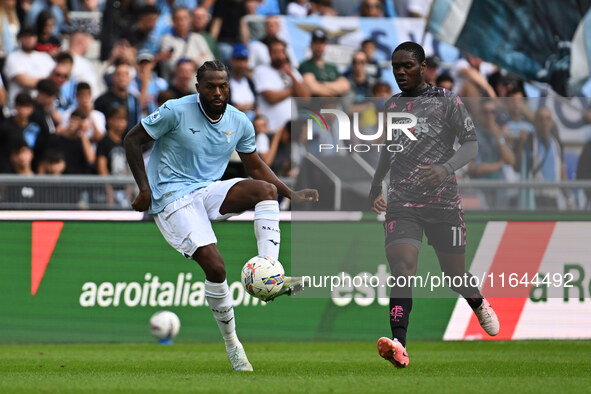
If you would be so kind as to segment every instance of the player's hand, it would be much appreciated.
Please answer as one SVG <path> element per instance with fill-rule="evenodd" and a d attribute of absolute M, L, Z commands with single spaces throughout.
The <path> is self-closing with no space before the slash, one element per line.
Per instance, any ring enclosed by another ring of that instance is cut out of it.
<path fill-rule="evenodd" d="M 376 197 L 372 204 L 371 203 L 372 211 L 378 214 L 379 214 L 385 211 L 387 207 L 387 204 L 382 195 L 381 194 L 377 197 Z"/>
<path fill-rule="evenodd" d="M 318 202 L 319 194 L 318 196 L 318 191 L 315 189 L 301 189 L 303 190 L 296 191 L 292 193 L 291 199 L 292 201 L 297 203 L 306 202 Z"/>
<path fill-rule="evenodd" d="M 441 165 L 419 165 L 418 167 L 422 172 L 420 176 L 418 181 L 420 186 L 430 188 L 438 187 L 449 174 L 446 169 Z"/>
<path fill-rule="evenodd" d="M 151 191 L 140 191 L 133 202 L 132 203 L 132 208 L 137 211 L 141 212 L 145 211 L 149 208 L 151 200 Z"/>

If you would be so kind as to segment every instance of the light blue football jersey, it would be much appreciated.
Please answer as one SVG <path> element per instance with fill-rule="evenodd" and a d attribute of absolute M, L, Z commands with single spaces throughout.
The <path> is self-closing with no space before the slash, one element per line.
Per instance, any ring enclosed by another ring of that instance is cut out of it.
<path fill-rule="evenodd" d="M 156 141 L 148 163 L 147 174 L 152 194 L 150 213 L 157 213 L 163 210 L 166 205 L 188 194 L 197 189 L 202 188 L 221 178 L 228 164 L 230 157 L 234 150 L 243 153 L 251 153 L 255 151 L 255 134 L 253 126 L 244 113 L 229 105 L 220 120 L 213 122 L 206 117 L 199 104 L 199 95 L 195 94 L 168 101 L 151 114 L 142 120 L 142 124 L 147 133 Z"/>

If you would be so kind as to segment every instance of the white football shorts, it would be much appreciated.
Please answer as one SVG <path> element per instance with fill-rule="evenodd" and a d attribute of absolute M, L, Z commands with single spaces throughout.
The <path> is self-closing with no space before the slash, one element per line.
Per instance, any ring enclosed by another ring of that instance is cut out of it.
<path fill-rule="evenodd" d="M 216 181 L 204 188 L 198 189 L 187 195 L 167 205 L 164 210 L 153 216 L 159 229 L 166 240 L 171 246 L 186 257 L 191 258 L 197 249 L 202 246 L 218 242 L 211 225 L 211 221 L 220 221 L 239 214 L 239 213 L 220 214 L 219 210 L 230 188 L 245 178 L 234 178 L 226 181 Z"/>

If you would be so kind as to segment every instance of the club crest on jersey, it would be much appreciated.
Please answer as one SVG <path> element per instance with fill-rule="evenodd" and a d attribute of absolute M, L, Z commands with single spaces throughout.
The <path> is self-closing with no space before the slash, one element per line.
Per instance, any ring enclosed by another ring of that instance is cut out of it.
<path fill-rule="evenodd" d="M 231 135 L 235 133 L 235 130 L 226 131 L 224 130 L 222 131 L 225 135 L 226 134 L 228 144 L 229 143 L 231 142 Z"/>
<path fill-rule="evenodd" d="M 159 111 L 159 109 L 156 110 L 146 118 L 146 123 L 151 125 L 152 124 L 156 123 L 161 117 L 161 115 Z"/>

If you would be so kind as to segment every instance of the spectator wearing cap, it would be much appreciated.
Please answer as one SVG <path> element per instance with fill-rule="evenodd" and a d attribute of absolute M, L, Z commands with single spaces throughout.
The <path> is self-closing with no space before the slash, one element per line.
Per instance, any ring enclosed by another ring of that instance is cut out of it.
<path fill-rule="evenodd" d="M 145 52 L 140 52 L 136 59 L 136 64 L 137 70 L 136 77 L 132 84 L 132 91 L 136 91 L 136 95 L 139 99 L 139 100 L 143 115 L 148 115 L 158 108 L 157 97 L 159 92 L 168 88 L 168 83 L 165 79 L 160 77 L 153 71 L 156 63 L 153 55 L 147 51 Z"/>
<path fill-rule="evenodd" d="M 293 69 L 287 58 L 286 45 L 282 40 L 274 39 L 269 44 L 269 49 L 271 61 L 270 65 L 263 64 L 256 67 L 253 73 L 253 80 L 257 89 L 259 112 L 265 115 L 268 119 L 268 123 L 271 134 L 275 133 L 278 129 L 284 126 L 287 121 L 291 118 L 291 97 L 310 97 L 310 92 L 305 84 L 302 76 L 297 70 Z"/>
<path fill-rule="evenodd" d="M 251 79 L 247 76 L 249 70 L 248 66 L 249 50 L 241 43 L 235 45 L 232 56 L 230 60 L 230 92 L 229 103 L 246 114 L 252 120 L 254 117 L 256 109 L 256 91 L 255 86 Z"/>
<path fill-rule="evenodd" d="M 168 89 L 174 94 L 175 98 L 180 98 L 190 94 L 195 94 L 195 79 L 196 71 L 195 64 L 191 61 L 181 59 L 178 64 L 176 69 L 175 74 L 172 85 Z"/>
<path fill-rule="evenodd" d="M 9 116 L 14 108 L 14 102 L 17 95 L 26 90 L 34 90 L 37 83 L 42 79 L 48 76 L 54 67 L 55 63 L 51 56 L 43 52 L 34 51 L 37 41 L 36 32 L 31 28 L 23 27 L 18 35 L 20 48 L 7 56 L 3 71 L 9 87 L 7 104 L 4 108 L 5 116 Z"/>
<path fill-rule="evenodd" d="M 350 86 L 346 78 L 341 75 L 336 67 L 329 63 L 325 62 L 323 58 L 326 47 L 327 39 L 327 35 L 325 31 L 321 29 L 315 29 L 312 34 L 312 38 L 310 47 L 312 52 L 312 58 L 306 61 L 300 65 L 299 71 L 302 75 L 305 83 L 313 96 L 322 97 L 339 97 L 349 92 Z"/>
<path fill-rule="evenodd" d="M 34 148 L 41 130 L 40 125 L 30 120 L 34 110 L 34 102 L 30 95 L 25 92 L 20 92 L 15 99 L 15 111 L 14 115 L 4 120 L 0 127 L 0 172 L 11 172 L 11 166 L 9 161 L 9 157 L 11 149 L 11 144 L 18 139 L 24 139 L 30 148 Z"/>
<path fill-rule="evenodd" d="M 112 83 L 110 89 L 97 98 L 95 102 L 95 108 L 101 112 L 106 116 L 107 113 L 111 108 L 121 106 L 127 109 L 128 117 L 128 127 L 127 131 L 141 120 L 142 114 L 140 103 L 136 96 L 129 92 L 129 88 L 131 81 L 131 68 L 127 63 L 121 62 L 117 62 L 112 76 Z"/>
<path fill-rule="evenodd" d="M 206 41 L 201 35 L 190 31 L 191 23 L 189 9 L 182 7 L 175 9 L 172 15 L 172 21 L 173 23 L 171 32 L 164 35 L 160 43 L 160 58 L 165 59 L 161 61 L 161 73 L 162 77 L 168 80 L 173 74 L 180 58 L 192 61 L 197 69 L 206 61 L 215 59 Z"/>

